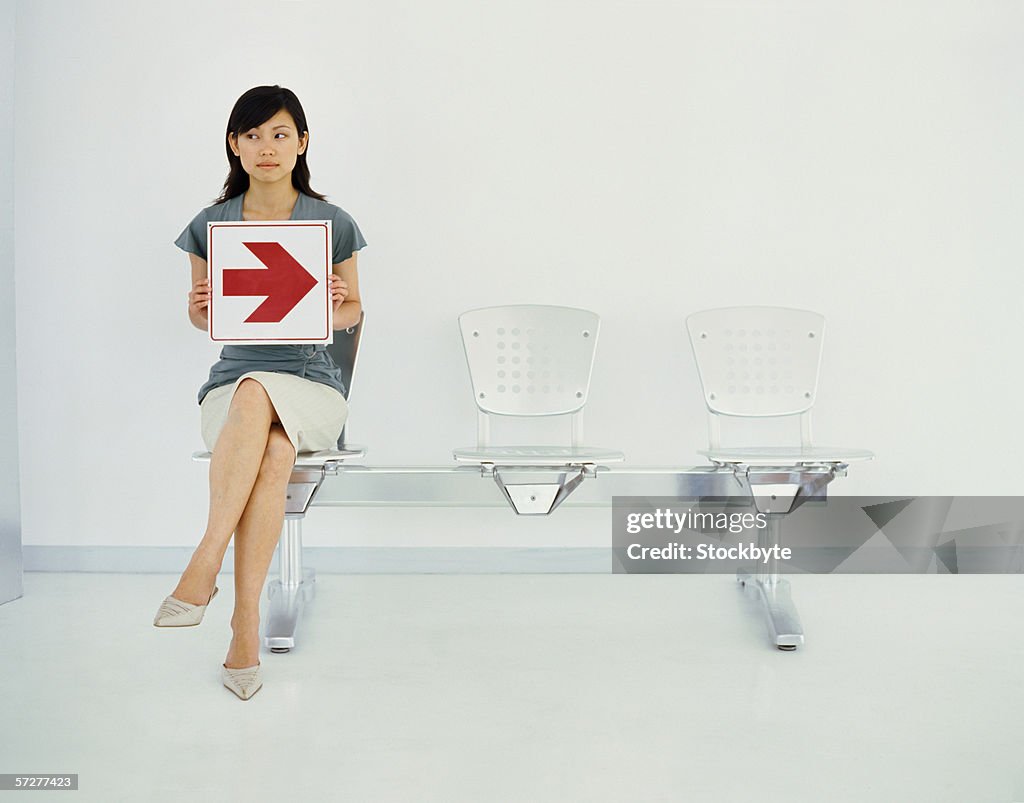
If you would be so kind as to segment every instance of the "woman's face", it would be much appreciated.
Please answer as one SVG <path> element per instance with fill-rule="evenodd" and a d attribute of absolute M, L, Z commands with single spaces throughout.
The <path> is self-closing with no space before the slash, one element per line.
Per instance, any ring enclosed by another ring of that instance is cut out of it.
<path fill-rule="evenodd" d="M 282 109 L 260 126 L 239 133 L 237 137 L 229 134 L 229 144 L 234 152 L 240 159 L 243 168 L 252 180 L 271 183 L 290 178 L 298 156 L 304 152 L 308 141 L 308 135 L 297 131 L 295 122 L 287 110 Z"/>

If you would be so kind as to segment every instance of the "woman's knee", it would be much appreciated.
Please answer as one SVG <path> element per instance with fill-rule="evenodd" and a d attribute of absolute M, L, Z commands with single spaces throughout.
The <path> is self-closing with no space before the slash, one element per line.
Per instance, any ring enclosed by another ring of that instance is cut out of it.
<path fill-rule="evenodd" d="M 229 410 L 228 415 L 258 416 L 268 420 L 272 423 L 279 423 L 280 420 L 273 405 L 272 400 L 266 389 L 258 380 L 247 378 L 240 381 L 234 392 Z"/>
<path fill-rule="evenodd" d="M 232 399 L 232 407 L 239 405 L 270 407 L 270 397 L 263 385 L 259 381 L 249 378 L 241 380 L 235 390 Z"/>
<path fill-rule="evenodd" d="M 296 456 L 295 450 L 283 428 L 278 425 L 272 425 L 269 434 L 260 471 L 278 476 L 284 474 L 290 475 Z"/>

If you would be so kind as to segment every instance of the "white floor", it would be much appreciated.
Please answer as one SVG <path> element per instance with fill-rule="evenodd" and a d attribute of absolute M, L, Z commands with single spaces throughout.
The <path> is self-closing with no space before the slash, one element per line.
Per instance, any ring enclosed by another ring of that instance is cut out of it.
<path fill-rule="evenodd" d="M 31 796 L 83 801 L 277 801 L 893 801 L 950 802 L 1024 801 L 1024 576 L 800 576 L 792 581 L 808 644 L 792 654 L 769 646 L 763 620 L 751 601 L 727 576 L 497 575 L 322 575 L 291 654 L 263 654 L 265 687 L 244 703 L 220 685 L 218 670 L 227 648 L 233 587 L 227 573 L 201 627 L 175 630 L 153 628 L 151 618 L 177 576 L 28 573 L 24 597 L 0 608 L 0 773 L 79 773 L 80 792 L 39 792 Z"/>

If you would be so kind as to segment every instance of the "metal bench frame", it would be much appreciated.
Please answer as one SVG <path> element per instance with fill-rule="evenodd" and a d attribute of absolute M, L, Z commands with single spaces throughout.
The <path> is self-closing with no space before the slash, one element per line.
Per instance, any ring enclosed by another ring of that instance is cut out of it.
<path fill-rule="evenodd" d="M 510 501 L 486 480 L 501 476 L 507 484 L 519 473 L 551 472 L 551 466 L 371 466 L 349 463 L 343 454 L 317 464 L 296 465 L 289 485 L 285 525 L 279 546 L 279 577 L 268 582 L 269 613 L 263 643 L 273 652 L 288 652 L 295 644 L 295 634 L 304 604 L 315 596 L 315 570 L 302 565 L 302 522 L 310 507 L 379 506 L 383 505 L 424 507 L 499 506 Z M 837 476 L 845 476 L 847 466 L 839 464 L 778 467 L 725 465 L 690 467 L 634 467 L 585 464 L 564 467 L 566 473 L 578 472 L 589 479 L 563 506 L 567 507 L 608 507 L 615 496 L 657 496 L 696 497 L 749 495 L 759 512 L 767 514 L 769 527 L 759 535 L 760 547 L 771 547 L 780 543 L 782 519 L 804 497 L 824 498 L 826 486 Z M 790 594 L 789 583 L 779 576 L 776 557 L 749 570 L 738 571 L 736 581 L 763 604 L 772 643 L 781 650 L 793 650 L 804 643 L 804 631 Z"/>
<path fill-rule="evenodd" d="M 736 574 L 739 584 L 762 602 L 772 642 L 780 650 L 794 650 L 804 643 L 804 632 L 786 581 L 779 577 L 775 547 L 780 545 L 782 520 L 802 498 L 824 499 L 826 486 L 837 476 L 845 476 L 848 465 L 840 454 L 811 448 L 809 414 L 814 394 L 810 391 L 780 410 L 729 406 L 730 395 L 709 384 L 707 361 L 701 362 L 705 344 L 713 345 L 723 313 L 727 327 L 746 311 L 770 324 L 781 314 L 813 328 L 800 365 L 810 388 L 816 387 L 822 320 L 814 313 L 773 308 L 735 308 L 694 314 L 688 322 L 708 406 L 711 449 L 705 452 L 713 465 L 696 467 L 631 467 L 620 464 L 622 453 L 582 446 L 582 410 L 589 392 L 590 373 L 600 322 L 595 313 L 568 308 L 521 305 L 473 310 L 459 317 L 479 415 L 477 445 L 453 451 L 458 466 L 375 466 L 359 463 L 367 450 L 346 445 L 343 432 L 337 450 L 298 455 L 287 491 L 285 522 L 279 546 L 279 577 L 268 582 L 269 613 L 263 643 L 273 652 L 286 652 L 295 646 L 295 635 L 304 605 L 315 596 L 315 572 L 302 561 L 302 522 L 311 505 L 458 506 L 509 504 L 518 515 L 549 515 L 560 506 L 610 506 L 615 497 L 669 497 L 686 498 L 747 496 L 769 523 L 759 534 L 759 547 L 771 549 L 769 560 Z M 801 450 L 784 464 L 773 464 L 771 451 L 720 449 L 717 414 L 751 416 L 803 414 Z M 571 415 L 572 443 L 567 447 L 491 447 L 487 415 Z M 556 354 L 564 341 L 574 361 L 543 360 L 564 373 L 564 386 L 529 395 L 536 388 L 503 387 L 507 334 L 520 338 L 511 345 L 522 354 Z M 363 318 L 355 328 L 337 333 L 331 351 L 350 390 L 362 331 Z M 869 459 L 871 453 L 852 451 L 850 459 Z M 209 453 L 197 453 L 193 459 L 209 460 Z"/>

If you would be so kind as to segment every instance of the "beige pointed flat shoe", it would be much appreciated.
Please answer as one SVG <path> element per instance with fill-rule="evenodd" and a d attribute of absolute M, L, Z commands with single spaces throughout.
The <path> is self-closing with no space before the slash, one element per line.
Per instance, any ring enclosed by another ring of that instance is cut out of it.
<path fill-rule="evenodd" d="M 209 603 L 216 595 L 219 589 L 215 587 L 206 605 L 193 605 L 169 596 L 164 599 L 153 621 L 154 626 L 161 627 L 178 627 L 198 625 L 202 620 L 206 609 Z"/>
<path fill-rule="evenodd" d="M 262 687 L 263 683 L 261 669 L 261 662 L 251 667 L 231 669 L 222 664 L 222 684 L 242 700 L 248 700 Z"/>

